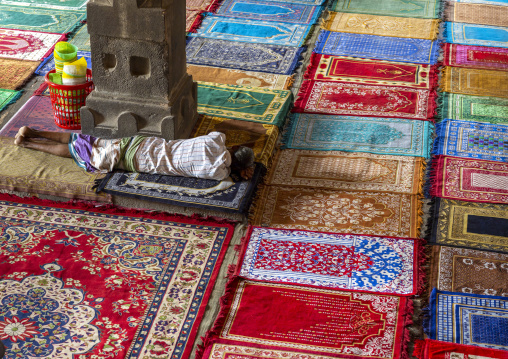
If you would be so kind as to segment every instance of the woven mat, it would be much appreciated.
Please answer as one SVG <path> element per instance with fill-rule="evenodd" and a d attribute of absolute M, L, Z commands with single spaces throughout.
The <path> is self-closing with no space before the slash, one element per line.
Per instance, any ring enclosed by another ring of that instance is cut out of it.
<path fill-rule="evenodd" d="M 24 85 L 24 84 L 32 75 L 39 64 L 38 62 L 34 61 L 28 61 L 9 59 L 0 58 L 0 88 L 14 90 Z"/>
<path fill-rule="evenodd" d="M 12 30 L 6 29 L 0 29 L 0 57 L 14 59 L 33 61 L 39 61 L 51 54 L 56 43 L 65 39 L 65 37 L 60 34 L 47 33 L 31 31 Z"/>
<path fill-rule="evenodd" d="M 111 202 L 110 196 L 105 194 L 96 194 L 92 188 L 96 180 L 102 178 L 103 175 L 87 173 L 76 165 L 72 159 L 64 158 L 33 150 L 27 149 L 14 145 L 12 138 L 0 137 L 0 190 L 15 191 L 33 194 L 51 195 L 66 198 L 106 202 Z"/>
<path fill-rule="evenodd" d="M 321 13 L 322 7 L 318 6 L 312 6 L 290 2 L 280 3 L 281 2 L 274 3 L 270 1 L 262 0 L 223 0 L 216 13 L 216 15 L 233 17 L 239 19 L 241 18 L 254 20 L 277 21 L 287 23 L 312 25 L 315 24 Z"/>
<path fill-rule="evenodd" d="M 213 82 L 223 84 L 249 86 L 273 89 L 289 90 L 293 84 L 294 78 L 293 76 L 248 71 L 232 70 L 222 68 L 214 67 L 192 65 L 188 65 L 187 70 L 188 74 L 192 75 L 194 81 L 201 82 Z"/>
<path fill-rule="evenodd" d="M 508 298 L 439 291 L 434 289 L 430 297 L 429 316 L 424 330 L 430 339 L 477 346 L 494 349 L 505 349 L 508 344 L 508 338 L 504 335 L 506 319 L 508 312 Z"/>
<path fill-rule="evenodd" d="M 419 359 L 446 359 L 455 357 L 462 358 L 468 358 L 472 359 L 476 358 L 480 359 L 484 358 L 495 359 L 508 359 L 508 351 L 491 349 L 480 347 L 451 343 L 440 341 L 427 339 L 423 340 L 415 340 L 413 356 L 417 357 Z"/>
<path fill-rule="evenodd" d="M 47 58 L 38 66 L 36 71 L 35 73 L 40 76 L 45 76 L 47 73 L 55 68 L 54 56 L 52 55 Z M 91 52 L 85 51 L 81 51 L 77 50 L 77 56 L 79 60 L 82 56 L 86 60 L 88 69 L 92 69 L 91 54 Z"/>
<path fill-rule="evenodd" d="M 2 245 L 1 266 L 2 277 L 0 299 L 9 303 L 9 309 L 3 312 L 3 325 L 16 329 L 1 337 L 7 353 L 21 352 L 26 357 L 59 358 L 65 353 L 76 353 L 80 356 L 132 358 L 153 356 L 177 358 L 189 358 L 196 335 L 234 229 L 233 225 L 216 221 L 114 208 L 100 210 L 92 205 L 67 205 L 53 202 L 2 196 L 0 216 L 1 230 L 6 236 Z"/>
<path fill-rule="evenodd" d="M 323 233 L 315 232 L 251 227 L 246 235 L 247 239 L 241 253 L 241 263 L 238 267 L 238 275 L 246 279 L 291 284 L 316 286 L 322 288 L 365 291 L 388 294 L 403 295 L 414 295 L 424 286 L 422 272 L 418 267 L 423 254 L 423 247 L 419 240 L 409 239 Z M 393 258 L 388 263 L 385 258 Z M 319 258 L 319 263 L 312 260 Z"/>
<path fill-rule="evenodd" d="M 484 96 L 508 98 L 508 72 L 502 71 L 487 70 L 468 68 L 462 68 L 446 66 L 442 71 L 441 84 L 442 91 L 469 95 Z"/>
<path fill-rule="evenodd" d="M 0 89 L 0 111 L 1 111 L 9 105 L 15 102 L 22 95 L 22 91 L 17 91 L 4 89 Z"/>
<path fill-rule="evenodd" d="M 36 31 L 65 34 L 74 31 L 77 27 L 82 26 L 80 22 L 86 19 L 86 10 L 74 10 L 52 9 L 48 9 L 30 6 L 20 6 L 0 5 L 0 12 L 3 16 L 0 19 L 0 28 Z"/>
<path fill-rule="evenodd" d="M 368 0 L 334 0 L 330 6 L 330 10 L 341 12 L 364 13 L 376 15 L 384 15 L 400 17 L 421 18 L 428 18 L 432 19 L 441 17 L 439 13 L 440 9 L 438 0 L 408 0 L 404 1 L 390 0 L 383 0 L 383 6 L 381 6 L 376 2 Z"/>
<path fill-rule="evenodd" d="M 339 56 L 323 55 L 314 53 L 311 57 L 310 62 L 304 75 L 305 79 L 315 80 L 359 83 L 368 84 L 373 84 L 432 89 L 437 86 L 438 76 L 433 66 L 421 64 L 413 64 L 398 62 L 394 62 Z"/>
<path fill-rule="evenodd" d="M 334 32 L 322 30 L 319 35 L 314 52 L 321 54 L 330 55 L 348 56 L 381 60 L 395 61 L 428 64 L 436 64 L 439 53 L 439 44 L 435 41 L 420 39 L 391 37 L 348 33 Z"/>
<path fill-rule="evenodd" d="M 478 203 L 437 198 L 433 210 L 433 225 L 431 235 L 429 241 L 434 244 L 491 251 L 508 253 L 508 206 L 500 204 Z"/>
<path fill-rule="evenodd" d="M 439 20 L 431 19 L 423 19 L 386 16 L 380 16 L 368 14 L 357 14 L 338 12 L 330 12 L 328 16 L 324 21 L 322 27 L 326 30 L 340 32 L 386 36 L 405 38 L 416 38 L 434 40 L 436 39 L 439 31 Z"/>
<path fill-rule="evenodd" d="M 432 163 L 433 167 L 432 172 L 433 181 L 431 191 L 431 195 L 438 197 L 476 202 L 499 203 L 508 203 L 508 163 L 503 163 L 499 162 L 457 158 L 444 156 L 435 156 Z"/>
<path fill-rule="evenodd" d="M 508 48 L 508 28 L 502 27 L 454 22 L 445 22 L 444 25 L 443 38 L 445 42 L 461 44 Z"/>
<path fill-rule="evenodd" d="M 288 229 L 298 229 L 342 233 L 359 233 L 383 236 L 412 237 L 418 236 L 421 223 L 421 205 L 416 195 L 359 191 L 336 191 L 294 187 L 264 186 L 253 205 L 254 210 L 250 223 L 257 226 L 264 226 Z"/>
<path fill-rule="evenodd" d="M 447 2 L 445 6 L 444 15 L 443 17 L 445 21 L 487 25 L 504 27 L 508 26 L 508 6 L 499 6 L 480 4 L 453 2 Z"/>
<path fill-rule="evenodd" d="M 211 66 L 248 71 L 253 71 L 266 72 L 274 74 L 292 75 L 295 69 L 299 65 L 300 55 L 304 49 L 292 47 L 272 45 L 263 45 L 229 41 L 217 40 L 194 37 L 188 41 L 186 49 L 187 59 L 188 64 Z"/>
<path fill-rule="evenodd" d="M 470 96 L 458 94 L 446 93 L 442 93 L 439 100 L 440 106 L 438 110 L 438 114 L 441 119 L 449 118 L 466 121 L 477 121 L 488 122 L 496 124 L 508 124 L 508 99 L 488 97 L 478 96 Z"/>
<path fill-rule="evenodd" d="M 263 283 L 246 280 L 234 280 L 228 284 L 223 300 L 224 304 L 212 331 L 208 333 L 204 343 L 208 346 L 217 342 L 235 345 L 250 345 L 269 350 L 282 350 L 286 352 L 300 351 L 308 353 L 300 358 L 315 358 L 309 354 L 339 357 L 347 357 L 352 359 L 367 358 L 383 358 L 390 359 L 401 358 L 406 349 L 407 342 L 404 338 L 408 335 L 406 327 L 410 322 L 412 311 L 412 305 L 406 297 L 366 293 L 356 293 L 318 288 L 308 288 L 280 283 Z M 382 344 L 373 352 L 370 346 L 371 341 Z M 269 320 L 252 320 L 252 318 L 265 318 Z"/>
<path fill-rule="evenodd" d="M 504 162 L 508 162 L 508 149 L 506 145 L 508 142 L 508 125 L 494 124 L 479 122 L 454 120 L 446 119 L 436 125 L 436 137 L 433 150 L 433 155 L 444 155 Z"/>
<path fill-rule="evenodd" d="M 282 22 L 253 20 L 210 15 L 205 17 L 196 33 L 189 33 L 188 36 L 194 36 L 221 40 L 225 40 L 243 42 L 258 44 L 266 44 L 298 47 L 302 46 L 311 28 L 310 25 L 291 24 Z"/>
<path fill-rule="evenodd" d="M 403 118 L 422 120 L 427 120 L 434 117 L 436 108 L 435 99 L 437 95 L 429 90 L 400 87 L 367 85 L 352 83 L 345 83 L 318 81 L 308 81 L 303 82 L 293 108 L 293 112 L 318 113 L 336 115 L 367 116 Z"/>
<path fill-rule="evenodd" d="M 284 90 L 275 90 L 253 87 L 233 85 L 226 85 L 202 82 L 198 84 L 198 113 L 208 115 L 255 122 L 278 126 L 282 126 L 286 117 L 289 107 L 292 103 L 292 92 Z"/>
<path fill-rule="evenodd" d="M 22 6 L 29 6 L 69 10 L 83 10 L 86 8 L 86 4 L 88 0 L 41 0 L 0 0 L 0 4 Z"/>
<path fill-rule="evenodd" d="M 503 254 L 469 249 L 448 247 L 444 246 L 433 246 L 432 248 L 429 283 L 429 287 L 435 287 L 440 290 L 495 296 L 508 296 L 508 254 Z M 508 219 L 504 220 L 508 223 Z"/>
<path fill-rule="evenodd" d="M 327 151 L 334 150 L 383 154 L 392 155 L 417 156 L 429 158 L 432 145 L 433 124 L 429 122 L 390 118 L 376 118 L 341 116 L 318 115 L 308 114 L 293 114 L 289 125 L 283 139 L 284 148 L 289 148 L 309 150 L 320 150 Z"/>
<path fill-rule="evenodd" d="M 249 147 L 253 149 L 255 156 L 255 161 L 261 163 L 267 167 L 272 156 L 279 133 L 278 127 L 273 125 L 268 125 L 245 121 L 236 120 L 207 116 L 201 116 L 193 131 L 193 137 L 202 136 L 214 131 L 220 132 L 226 134 L 226 146 L 231 147 L 240 145 Z"/>
<path fill-rule="evenodd" d="M 84 51 L 90 52 L 91 50 L 90 41 L 90 37 L 88 31 L 87 24 L 84 24 L 75 34 L 69 41 L 72 44 L 78 47 L 79 50 Z"/>
<path fill-rule="evenodd" d="M 454 44 L 444 44 L 444 65 L 451 66 L 498 70 L 508 70 L 508 49 L 500 48 Z"/>
<path fill-rule="evenodd" d="M 420 194 L 424 175 L 425 163 L 422 158 L 403 156 L 398 156 L 332 151 L 316 151 L 287 149 L 278 151 L 266 181 L 267 184 L 284 186 L 344 190 L 362 190 L 414 194 Z"/>

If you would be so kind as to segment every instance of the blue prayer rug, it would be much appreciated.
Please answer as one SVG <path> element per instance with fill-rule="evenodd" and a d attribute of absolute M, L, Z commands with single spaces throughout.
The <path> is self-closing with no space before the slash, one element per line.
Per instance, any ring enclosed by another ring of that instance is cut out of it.
<path fill-rule="evenodd" d="M 238 18 L 245 18 L 254 20 L 277 21 L 298 24 L 314 24 L 320 16 L 322 9 L 320 6 L 311 6 L 302 4 L 273 2 L 260 0 L 224 0 L 215 14 L 222 16 L 228 16 Z"/>
<path fill-rule="evenodd" d="M 373 59 L 416 63 L 429 64 L 435 64 L 438 58 L 440 45 L 439 41 L 434 41 L 422 39 L 390 37 L 349 33 L 334 32 L 322 30 L 318 38 L 314 52 L 321 54 L 330 55 L 348 56 Z"/>
<path fill-rule="evenodd" d="M 48 57 L 38 66 L 38 67 L 34 73 L 40 76 L 44 76 L 50 71 L 54 69 L 55 69 L 54 56 L 52 55 Z M 82 57 L 84 57 L 87 62 L 88 68 L 90 69 L 92 68 L 91 57 L 91 53 L 86 51 L 78 51 L 77 53 L 77 57 L 78 59 Z"/>
<path fill-rule="evenodd" d="M 189 33 L 188 36 L 193 37 L 203 37 L 215 39 L 261 44 L 268 44 L 299 47 L 303 44 L 311 28 L 311 25 L 302 25 L 271 21 L 266 21 L 243 19 L 239 19 L 228 17 L 209 15 L 203 21 L 196 33 Z"/>
<path fill-rule="evenodd" d="M 363 152 L 379 154 L 429 157 L 432 146 L 432 135 L 434 127 L 430 121 L 416 121 L 407 119 L 358 117 L 348 116 L 336 116 L 298 113 L 292 114 L 290 122 L 284 133 L 282 148 L 287 148 L 307 150 L 311 150 Z"/>
<path fill-rule="evenodd" d="M 430 304 L 428 309 L 429 315 L 424 325 L 424 329 L 429 338 L 449 342 L 505 350 L 508 345 L 508 304 L 508 298 L 485 295 L 476 295 L 472 294 L 440 291 L 433 288 L 430 298 Z"/>
<path fill-rule="evenodd" d="M 508 162 L 508 125 L 503 125 L 469 121 L 465 121 L 446 119 L 436 125 L 436 132 L 437 136 L 434 144 L 433 155 L 444 155 L 504 162 Z"/>
<path fill-rule="evenodd" d="M 496 47 L 508 48 L 508 28 L 504 27 L 492 26 L 485 25 L 454 22 L 445 22 L 444 26 L 443 37 L 446 42 L 468 45 L 472 45 Z"/>
<path fill-rule="evenodd" d="M 186 51 L 187 55 L 187 63 L 192 64 L 206 66 L 211 66 L 248 71 L 266 72 L 276 74 L 287 75 L 291 75 L 299 64 L 301 53 L 306 49 L 284 46 L 256 44 L 192 37 L 187 43 Z"/>
<path fill-rule="evenodd" d="M 288 3 L 294 3 L 310 5 L 321 5 L 327 0 L 277 0 L 277 2 Z"/>
<path fill-rule="evenodd" d="M 232 213 L 247 213 L 257 186 L 265 169 L 262 164 L 256 163 L 254 174 L 250 181 L 242 180 L 234 175 L 225 180 L 220 181 L 187 177 L 161 175 L 116 171 L 109 173 L 100 183 L 97 188 L 97 192 L 105 192 L 113 195 L 130 197 L 145 200 L 180 206 L 193 207 Z"/>

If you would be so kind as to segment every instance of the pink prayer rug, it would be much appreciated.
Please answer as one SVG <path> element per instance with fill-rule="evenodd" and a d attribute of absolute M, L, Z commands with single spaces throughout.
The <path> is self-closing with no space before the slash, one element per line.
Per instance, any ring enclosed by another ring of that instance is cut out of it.
<path fill-rule="evenodd" d="M 8 29 L 0 29 L 0 57 L 34 61 L 40 61 L 51 54 L 53 48 L 57 42 L 62 41 L 66 39 L 66 35 L 59 34 L 20 30 Z"/>

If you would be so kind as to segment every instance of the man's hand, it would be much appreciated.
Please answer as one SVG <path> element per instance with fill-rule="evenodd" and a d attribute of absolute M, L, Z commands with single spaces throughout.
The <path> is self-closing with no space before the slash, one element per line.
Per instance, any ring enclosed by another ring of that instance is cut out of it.
<path fill-rule="evenodd" d="M 240 171 L 240 175 L 243 179 L 247 180 L 251 179 L 254 173 L 254 166 L 252 166 L 248 168 Z"/>

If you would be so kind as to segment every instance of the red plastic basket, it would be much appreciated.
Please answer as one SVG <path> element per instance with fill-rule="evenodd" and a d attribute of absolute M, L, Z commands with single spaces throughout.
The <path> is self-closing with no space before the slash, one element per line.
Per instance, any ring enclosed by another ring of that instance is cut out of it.
<path fill-rule="evenodd" d="M 62 128 L 73 130 L 77 130 L 81 129 L 80 114 L 80 108 L 85 105 L 86 98 L 94 88 L 94 85 L 92 81 L 92 71 L 87 68 L 86 78 L 87 82 L 80 85 L 59 85 L 54 83 L 49 80 L 49 73 L 55 73 L 56 70 L 52 70 L 45 75 L 45 81 L 48 85 L 54 117 L 56 125 Z"/>

